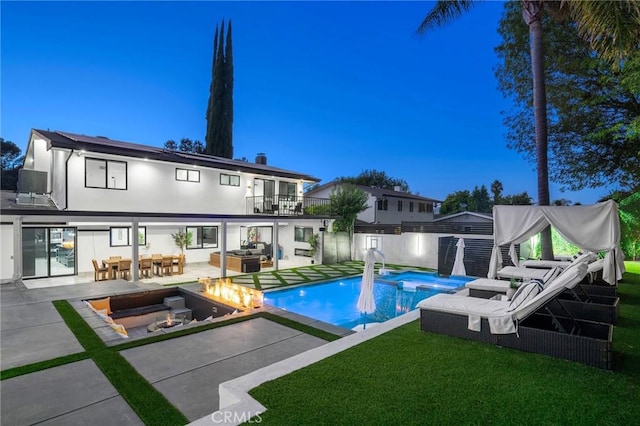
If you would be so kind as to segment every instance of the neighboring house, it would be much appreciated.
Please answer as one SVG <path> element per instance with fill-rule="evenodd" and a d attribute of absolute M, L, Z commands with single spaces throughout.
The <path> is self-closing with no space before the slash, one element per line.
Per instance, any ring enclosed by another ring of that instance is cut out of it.
<path fill-rule="evenodd" d="M 212 251 L 231 250 L 262 242 L 275 257 L 277 246 L 284 246 L 282 256 L 295 256 L 295 248 L 308 248 L 308 244 L 296 235 L 317 231 L 322 222 L 310 219 L 300 207 L 329 201 L 319 199 L 309 202 L 303 196 L 303 184 L 319 182 L 317 178 L 301 173 L 268 166 L 265 154 L 259 154 L 254 163 L 199 154 L 171 151 L 160 148 L 114 140 L 104 137 L 33 129 L 29 139 L 17 194 L 3 192 L 0 231 L 2 250 L 0 265 L 3 279 L 72 275 L 93 270 L 91 259 L 119 255 L 135 257 L 139 254 L 179 251 L 173 243 L 172 233 L 185 228 L 194 234 L 192 246 L 187 247 L 189 261 L 207 262 Z"/>
<path fill-rule="evenodd" d="M 359 214 L 358 213 L 357 220 L 371 224 L 400 224 L 407 221 L 420 222 L 428 222 L 433 220 L 434 216 L 434 208 L 436 204 L 441 203 L 441 201 L 404 192 L 393 190 L 370 187 L 359 185 L 353 185 L 368 194 L 367 209 Z M 342 183 L 333 181 L 306 192 L 304 196 L 323 198 L 329 198 L 332 192 L 338 188 Z"/>

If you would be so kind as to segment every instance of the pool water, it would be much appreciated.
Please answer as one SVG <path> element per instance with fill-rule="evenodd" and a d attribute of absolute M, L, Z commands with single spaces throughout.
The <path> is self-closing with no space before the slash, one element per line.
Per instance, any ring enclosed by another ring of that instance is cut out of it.
<path fill-rule="evenodd" d="M 357 301 L 360 295 L 361 277 L 354 277 L 280 290 L 264 292 L 265 304 L 290 311 L 338 326 L 350 329 L 364 323 L 365 317 L 357 308 Z M 451 292 L 473 278 L 457 277 L 452 279 L 439 277 L 434 273 L 412 272 L 402 272 L 379 276 L 375 281 L 373 291 L 376 304 L 376 312 L 366 315 L 366 323 L 386 321 L 415 309 L 417 303 L 437 293 Z"/>

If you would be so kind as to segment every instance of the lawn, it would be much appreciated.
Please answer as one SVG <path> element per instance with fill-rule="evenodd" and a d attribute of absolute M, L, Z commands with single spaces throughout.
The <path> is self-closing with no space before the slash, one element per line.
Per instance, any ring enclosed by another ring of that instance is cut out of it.
<path fill-rule="evenodd" d="M 620 318 L 614 332 L 614 372 L 604 371 L 567 361 L 420 331 L 418 321 L 411 323 L 284 377 L 264 384 L 251 391 L 252 395 L 269 409 L 259 417 L 263 424 L 291 425 L 310 424 L 318 425 L 431 424 L 638 424 L 640 415 L 640 262 L 626 262 L 627 272 L 618 287 L 621 300 Z"/>

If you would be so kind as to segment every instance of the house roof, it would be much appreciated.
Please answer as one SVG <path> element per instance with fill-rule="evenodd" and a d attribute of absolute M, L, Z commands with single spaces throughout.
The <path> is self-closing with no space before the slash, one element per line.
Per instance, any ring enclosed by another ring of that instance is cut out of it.
<path fill-rule="evenodd" d="M 37 195 L 33 196 L 25 194 L 17 194 L 15 190 L 0 190 L 0 210 L 23 211 L 30 212 L 36 210 L 47 210 L 58 211 L 58 209 L 52 201 L 46 196 Z"/>
<path fill-rule="evenodd" d="M 434 219 L 434 223 L 436 221 L 447 221 L 458 217 L 467 215 L 476 217 L 482 219 L 486 220 L 493 221 L 493 216 L 490 214 L 473 212 L 468 211 L 459 212 L 454 214 L 444 215 L 439 215 Z"/>
<path fill-rule="evenodd" d="M 410 199 L 428 202 L 441 203 L 442 201 L 405 192 L 391 190 L 389 189 L 379 188 L 362 185 L 352 185 L 368 193 L 377 198 L 389 197 Z M 342 182 L 332 181 L 306 192 L 308 195 L 312 195 L 317 192 L 321 191 L 332 186 L 340 186 Z"/>
<path fill-rule="evenodd" d="M 59 131 L 51 131 L 35 129 L 31 130 L 50 142 L 51 147 L 78 150 L 139 158 L 145 158 L 162 161 L 228 170 L 283 177 L 315 182 L 320 182 L 318 178 L 305 174 L 261 164 L 201 154 L 167 150 L 163 148 L 116 140 L 103 136 L 90 136 Z"/>

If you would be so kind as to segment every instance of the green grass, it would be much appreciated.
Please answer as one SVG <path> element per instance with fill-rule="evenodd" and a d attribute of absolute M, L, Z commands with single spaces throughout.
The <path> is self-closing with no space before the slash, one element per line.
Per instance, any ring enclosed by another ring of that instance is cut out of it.
<path fill-rule="evenodd" d="M 83 360 L 90 357 L 89 353 L 85 352 L 81 352 L 52 359 L 12 368 L 4 370 L 0 372 L 0 381 L 23 375 L 67 364 Z"/>
<path fill-rule="evenodd" d="M 572 424 L 638 424 L 640 415 L 640 263 L 628 263 L 624 281 L 618 285 L 621 300 L 620 319 L 614 331 L 615 362 L 613 373 L 567 361 L 421 331 L 416 321 L 279 379 L 263 384 L 250 393 L 269 409 L 260 416 L 263 424 L 291 425 L 310 424 L 328 425 L 367 424 Z"/>

